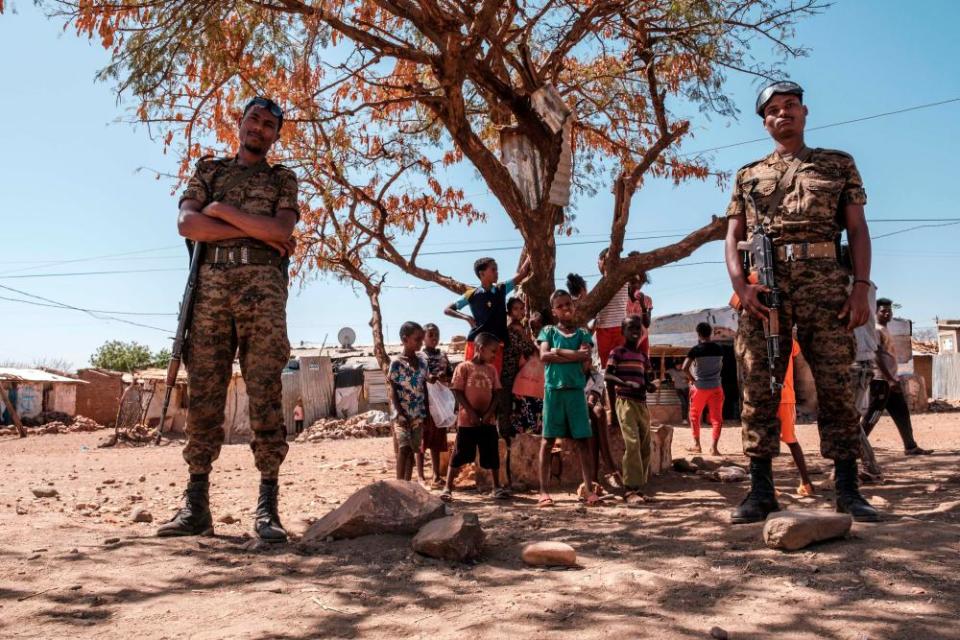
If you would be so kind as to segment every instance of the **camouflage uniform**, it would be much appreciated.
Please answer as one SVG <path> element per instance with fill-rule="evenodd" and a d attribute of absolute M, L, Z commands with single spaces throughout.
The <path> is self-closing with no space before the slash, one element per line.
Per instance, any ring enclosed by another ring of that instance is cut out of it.
<path fill-rule="evenodd" d="M 287 276 L 284 268 L 268 265 L 240 265 L 202 264 L 190 331 L 187 356 L 188 394 L 187 443 L 182 453 L 192 475 L 209 473 L 223 443 L 226 395 L 231 376 L 234 357 L 238 354 L 249 402 L 249 414 L 253 438 L 251 443 L 256 465 L 265 479 L 275 479 L 288 450 L 281 400 L 281 373 L 289 358 L 290 349 L 286 329 Z M 279 208 L 298 211 L 296 178 L 293 172 L 279 165 L 270 166 L 264 163 L 263 170 L 230 188 L 221 200 L 250 214 L 273 216 Z M 205 160 L 200 161 L 180 200 L 195 199 L 205 206 L 226 182 L 245 169 L 233 159 Z M 217 247 L 247 247 L 262 249 L 270 247 L 251 237 L 207 243 L 207 256 Z"/>
<path fill-rule="evenodd" d="M 775 275 L 784 299 L 780 314 L 780 354 L 791 353 L 791 328 L 796 325 L 798 342 L 815 378 L 818 403 L 818 421 L 822 456 L 840 461 L 860 457 L 858 415 L 855 409 L 850 370 L 855 354 L 855 338 L 846 328 L 846 320 L 836 318 L 849 294 L 849 273 L 833 258 L 776 261 Z M 745 215 L 748 237 L 757 222 L 764 222 L 775 246 L 807 242 L 833 242 L 842 231 L 842 210 L 846 205 L 867 203 L 862 181 L 852 157 L 839 151 L 814 149 L 798 169 L 776 212 L 766 211 L 766 204 L 792 159 L 774 153 L 739 170 L 727 217 Z M 759 459 L 779 454 L 779 394 L 770 394 L 769 371 L 762 322 L 743 311 L 735 344 L 743 385 L 744 407 L 742 413 L 744 450 L 746 454 Z M 776 379 L 782 381 L 788 360 L 782 357 L 777 361 Z M 758 211 L 753 211 L 746 196 L 752 187 Z"/>

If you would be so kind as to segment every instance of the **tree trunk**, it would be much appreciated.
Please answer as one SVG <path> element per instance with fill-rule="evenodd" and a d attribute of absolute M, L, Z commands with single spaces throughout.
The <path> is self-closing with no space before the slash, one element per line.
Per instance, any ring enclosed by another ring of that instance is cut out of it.
<path fill-rule="evenodd" d="M 550 296 L 557 287 L 555 279 L 556 263 L 556 244 L 554 236 L 554 224 L 544 223 L 537 231 L 537 237 L 524 238 L 524 252 L 529 256 L 531 263 L 531 274 L 528 280 L 523 284 L 523 290 L 529 311 L 537 311 L 544 315 L 544 320 L 549 318 L 550 305 L 549 300 Z"/>
<path fill-rule="evenodd" d="M 374 354 L 382 370 L 386 373 L 389 367 L 390 359 L 386 349 L 383 331 L 382 311 L 379 298 L 380 292 L 380 287 L 368 282 L 365 286 L 365 290 L 368 296 L 372 313 L 369 325 L 372 331 Z"/>

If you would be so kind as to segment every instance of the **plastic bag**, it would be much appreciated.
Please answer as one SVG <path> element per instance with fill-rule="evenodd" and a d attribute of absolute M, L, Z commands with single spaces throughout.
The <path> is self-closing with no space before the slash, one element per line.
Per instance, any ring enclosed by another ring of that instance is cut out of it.
<path fill-rule="evenodd" d="M 436 427 L 442 429 L 452 428 L 456 422 L 456 409 L 455 411 L 456 400 L 452 391 L 442 383 L 427 383 L 429 406 L 430 414 Z"/>
<path fill-rule="evenodd" d="M 544 398 L 545 376 L 544 366 L 537 355 L 533 355 L 527 360 L 518 373 L 515 379 L 512 391 L 514 395 L 538 398 Z"/>

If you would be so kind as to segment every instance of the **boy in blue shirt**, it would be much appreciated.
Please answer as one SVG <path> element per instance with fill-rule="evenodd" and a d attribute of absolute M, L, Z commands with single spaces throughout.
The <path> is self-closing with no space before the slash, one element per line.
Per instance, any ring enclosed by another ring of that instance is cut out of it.
<path fill-rule="evenodd" d="M 542 441 L 539 457 L 540 467 L 540 494 L 538 506 L 545 507 L 555 504 L 546 489 L 548 481 L 551 451 L 557 437 L 574 439 L 583 478 L 583 486 L 587 487 L 585 500 L 588 506 L 599 504 L 599 499 L 593 490 L 593 474 L 589 443 L 592 433 L 585 394 L 586 376 L 591 360 L 593 341 L 589 332 L 575 324 L 574 301 L 567 291 L 557 290 L 550 296 L 551 308 L 556 324 L 544 327 L 538 337 L 541 359 L 545 367 L 545 387 Z"/>
<path fill-rule="evenodd" d="M 513 278 L 501 283 L 497 282 L 499 275 L 497 262 L 492 258 L 484 257 L 474 261 L 474 271 L 480 281 L 477 287 L 466 291 L 462 297 L 443 310 L 446 315 L 466 321 L 471 325 L 465 349 L 465 361 L 471 361 L 475 354 L 475 339 L 482 333 L 489 333 L 498 339 L 502 348 L 498 351 L 494 365 L 499 375 L 502 370 L 504 348 L 509 344 L 507 302 L 507 298 L 511 291 L 526 278 L 530 271 L 530 260 L 526 258 Z M 471 315 L 467 315 L 460 310 L 470 306 Z"/>

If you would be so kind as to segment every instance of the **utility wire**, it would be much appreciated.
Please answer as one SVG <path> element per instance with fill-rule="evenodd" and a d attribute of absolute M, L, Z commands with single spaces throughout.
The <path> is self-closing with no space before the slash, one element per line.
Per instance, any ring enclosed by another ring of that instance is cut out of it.
<path fill-rule="evenodd" d="M 173 333 L 166 329 L 121 318 L 106 314 L 99 314 L 96 311 L 74 306 L 17 289 L 0 284 L 0 288 L 33 299 L 59 306 L 59 308 L 68 309 L 85 313 L 98 320 L 112 320 L 126 324 L 139 327 L 152 329 L 166 333 L 171 334 Z"/>
<path fill-rule="evenodd" d="M 0 275 L 0 280 L 19 279 L 27 279 L 51 277 L 63 277 L 86 276 L 116 274 L 131 274 L 144 273 L 167 272 L 182 272 L 188 270 L 184 268 L 155 268 L 151 269 L 137 269 L 115 270 L 97 271 L 75 272 L 44 273 L 36 274 L 4 275 Z"/>
<path fill-rule="evenodd" d="M 960 97 L 956 97 L 940 101 L 907 107 L 902 109 L 859 117 L 853 119 L 835 122 L 812 127 L 807 127 L 804 131 L 810 131 L 821 130 L 891 116 L 953 103 L 960 102 Z M 765 141 L 769 141 L 769 137 L 763 137 L 700 150 L 678 154 L 679 157 L 685 157 L 723 150 Z"/>

